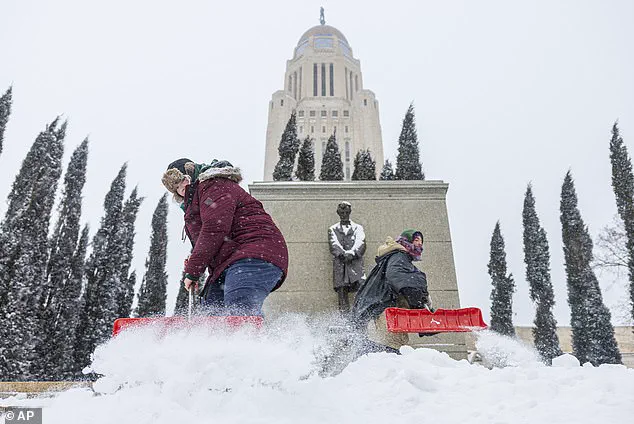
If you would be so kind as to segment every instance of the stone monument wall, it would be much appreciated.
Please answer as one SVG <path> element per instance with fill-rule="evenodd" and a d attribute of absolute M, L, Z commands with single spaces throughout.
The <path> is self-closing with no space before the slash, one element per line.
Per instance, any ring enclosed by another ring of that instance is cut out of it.
<path fill-rule="evenodd" d="M 364 257 L 366 276 L 373 267 L 378 246 L 384 242 L 387 236 L 396 237 L 404 228 L 418 228 L 425 234 L 423 260 L 415 263 L 427 273 L 430 291 L 435 307 L 452 308 L 460 307 L 446 203 L 447 184 L 441 181 L 357 181 L 348 182 L 257 182 L 249 186 L 250 193 L 263 203 L 265 210 L 270 214 L 285 236 L 289 251 L 289 267 L 288 278 L 281 288 L 269 296 L 264 305 L 264 313 L 272 317 L 285 312 L 299 312 L 313 314 L 338 311 L 337 297 L 332 285 L 332 259 L 328 244 L 328 227 L 340 221 L 335 209 L 342 200 L 352 203 L 351 220 L 363 225 L 366 236 L 367 250 Z"/>

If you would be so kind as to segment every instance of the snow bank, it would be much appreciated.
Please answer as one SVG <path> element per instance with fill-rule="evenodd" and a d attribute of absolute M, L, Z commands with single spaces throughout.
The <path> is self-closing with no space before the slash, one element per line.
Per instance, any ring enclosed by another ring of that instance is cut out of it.
<path fill-rule="evenodd" d="M 629 423 L 634 415 L 634 371 L 621 366 L 579 367 L 568 354 L 554 360 L 554 367 L 543 366 L 531 350 L 516 342 L 490 333 L 482 333 L 477 344 L 493 368 L 456 361 L 434 350 L 402 348 L 401 355 L 378 353 L 363 356 L 333 377 L 319 378 L 316 352 L 323 348 L 324 333 L 316 332 L 299 317 L 290 317 L 291 325 L 271 324 L 261 332 L 245 329 L 235 333 L 194 330 L 163 335 L 148 330 L 125 333 L 97 349 L 92 369 L 105 376 L 95 384 L 95 393 L 86 389 L 74 389 L 48 399 L 8 399 L 1 404 L 45 406 L 43 419 L 46 424 L 86 424 L 259 423 L 344 423 L 383 424 L 387 422 L 496 423 L 593 423 L 597 422 Z"/>

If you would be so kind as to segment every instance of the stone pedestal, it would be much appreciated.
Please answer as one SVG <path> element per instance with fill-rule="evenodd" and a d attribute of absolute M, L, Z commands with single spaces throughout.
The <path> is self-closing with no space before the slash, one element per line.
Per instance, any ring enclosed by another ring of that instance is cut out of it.
<path fill-rule="evenodd" d="M 419 229 L 425 234 L 423 260 L 415 264 L 427 273 L 429 287 L 435 307 L 452 308 L 460 307 L 446 203 L 447 184 L 441 181 L 356 181 L 352 182 L 255 182 L 249 186 L 250 193 L 263 203 L 265 209 L 272 217 L 284 235 L 288 244 L 290 265 L 287 280 L 281 288 L 269 296 L 264 306 L 266 316 L 273 317 L 285 312 L 295 312 L 311 314 L 330 313 L 338 310 L 337 297 L 332 285 L 332 259 L 328 245 L 328 227 L 340 220 L 336 213 L 337 206 L 342 200 L 352 203 L 352 220 L 363 225 L 366 235 L 367 250 L 364 258 L 366 275 L 374 266 L 378 246 L 384 242 L 387 236 L 395 237 L 407 228 Z"/>

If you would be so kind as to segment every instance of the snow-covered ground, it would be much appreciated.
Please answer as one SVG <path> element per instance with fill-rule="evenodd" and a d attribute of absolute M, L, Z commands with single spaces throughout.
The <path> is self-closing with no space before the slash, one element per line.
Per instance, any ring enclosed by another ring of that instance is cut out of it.
<path fill-rule="evenodd" d="M 159 335 L 152 331 L 129 331 L 97 349 L 92 369 L 105 376 L 94 384 L 94 390 L 73 389 L 51 398 L 29 399 L 17 397 L 0 400 L 1 405 L 44 406 L 43 422 L 47 424 L 94 423 L 166 424 L 296 423 L 464 423 L 631 423 L 634 416 L 634 370 L 622 366 L 580 367 L 574 356 L 566 355 L 556 359 L 553 367 L 542 366 L 533 351 L 515 341 L 484 331 L 478 335 L 478 348 L 490 368 L 453 359 L 435 350 L 402 348 L 402 355 L 378 353 L 363 356 L 333 377 L 319 377 L 320 361 L 316 359 L 323 355 L 325 334 L 315 331 L 299 317 L 287 317 L 259 331 L 245 329 L 233 334 L 211 333 L 200 330 Z"/>

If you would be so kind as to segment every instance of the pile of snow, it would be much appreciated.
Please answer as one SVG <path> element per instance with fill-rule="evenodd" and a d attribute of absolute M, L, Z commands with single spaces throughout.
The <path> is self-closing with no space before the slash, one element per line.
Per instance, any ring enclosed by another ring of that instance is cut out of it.
<path fill-rule="evenodd" d="M 487 366 L 488 368 L 497 367 L 501 368 L 506 367 L 517 367 L 521 366 L 526 367 L 545 366 L 540 360 L 539 355 L 535 349 L 514 338 L 499 335 L 489 330 L 483 330 L 475 333 L 477 337 L 476 345 L 477 351 L 481 357 L 483 365 Z"/>
<path fill-rule="evenodd" d="M 554 359 L 554 367 L 543 366 L 531 350 L 512 340 L 489 333 L 481 333 L 478 343 L 483 355 L 492 368 L 451 359 L 446 354 L 427 349 L 401 348 L 401 354 L 376 353 L 363 356 L 349 365 L 338 375 L 325 378 L 319 376 L 319 352 L 325 339 L 301 319 L 294 317 L 267 326 L 262 332 L 244 328 L 237 332 L 208 332 L 199 329 L 162 335 L 149 330 L 127 332 L 97 349 L 92 369 L 105 376 L 94 385 L 94 390 L 73 389 L 52 398 L 36 399 L 13 398 L 2 400 L 3 405 L 44 406 L 43 421 L 48 424 L 152 423 L 157 424 L 190 423 L 194 424 L 269 423 L 346 423 L 383 424 L 387 422 L 488 423 L 529 423 L 548 422 L 581 424 L 601 422 L 627 423 L 634 417 L 634 371 L 621 366 L 581 367 L 573 356 L 567 355 Z"/>
<path fill-rule="evenodd" d="M 580 366 L 580 362 L 577 358 L 570 354 L 564 354 L 552 360 L 552 367 L 572 368 L 576 368 Z"/>

